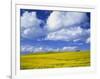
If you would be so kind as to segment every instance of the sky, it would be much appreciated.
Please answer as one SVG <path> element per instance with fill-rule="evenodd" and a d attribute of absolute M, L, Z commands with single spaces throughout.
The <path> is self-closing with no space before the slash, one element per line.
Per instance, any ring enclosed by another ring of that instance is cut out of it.
<path fill-rule="evenodd" d="M 20 33 L 20 37 L 21 53 L 35 53 L 39 52 L 56 51 L 68 51 L 85 50 L 90 50 L 90 17 L 91 14 L 89 12 L 65 11 L 60 11 L 44 10 L 26 9 L 20 9 L 20 22 L 21 20 L 20 29 L 21 27 Z"/>

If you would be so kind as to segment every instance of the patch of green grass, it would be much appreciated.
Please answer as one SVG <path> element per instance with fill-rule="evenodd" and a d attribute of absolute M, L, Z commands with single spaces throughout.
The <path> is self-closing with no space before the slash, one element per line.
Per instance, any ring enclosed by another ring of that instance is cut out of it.
<path fill-rule="evenodd" d="M 76 52 L 72 51 L 70 52 L 51 52 L 47 53 L 49 52 L 45 53 L 40 53 L 42 52 L 35 54 L 29 54 L 21 55 L 20 60 L 20 68 L 23 69 L 35 69 L 50 68 L 56 68 L 71 67 L 81 67 L 90 66 L 90 51 L 74 51 Z"/>

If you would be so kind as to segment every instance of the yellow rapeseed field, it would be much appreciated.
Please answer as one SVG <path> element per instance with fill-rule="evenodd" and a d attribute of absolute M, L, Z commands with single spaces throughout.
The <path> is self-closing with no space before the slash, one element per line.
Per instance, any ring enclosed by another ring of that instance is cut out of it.
<path fill-rule="evenodd" d="M 90 66 L 90 51 L 77 51 L 73 52 L 75 51 L 71 51 L 69 52 L 49 52 L 45 53 L 41 52 L 43 53 L 39 53 L 33 54 L 35 53 L 28 54 L 24 54 L 20 56 L 20 68 L 23 69 L 36 69 L 51 68 L 56 68 L 71 67 L 81 67 Z"/>

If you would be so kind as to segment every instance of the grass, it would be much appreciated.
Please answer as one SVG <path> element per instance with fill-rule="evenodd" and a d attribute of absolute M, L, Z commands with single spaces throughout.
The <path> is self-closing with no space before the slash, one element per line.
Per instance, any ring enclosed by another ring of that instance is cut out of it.
<path fill-rule="evenodd" d="M 24 54 L 20 56 L 20 68 L 23 69 L 35 69 L 50 68 L 56 68 L 71 67 L 81 67 L 90 66 L 90 51 L 78 51 L 80 52 L 76 51 L 74 52 L 70 51 L 72 52 L 52 52 L 44 53 L 30 54 Z"/>

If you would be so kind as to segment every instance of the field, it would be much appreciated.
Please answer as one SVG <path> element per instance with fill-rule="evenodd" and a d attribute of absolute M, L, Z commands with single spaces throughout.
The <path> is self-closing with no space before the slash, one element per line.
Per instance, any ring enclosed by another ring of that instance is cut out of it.
<path fill-rule="evenodd" d="M 44 53 L 40 53 L 32 54 L 34 53 L 28 54 L 21 54 L 20 59 L 20 68 L 23 69 L 37 69 L 52 68 L 56 68 L 71 67 L 81 67 L 90 66 L 90 51 L 78 51 L 72 52 L 73 51 L 69 52 L 52 52 Z"/>

